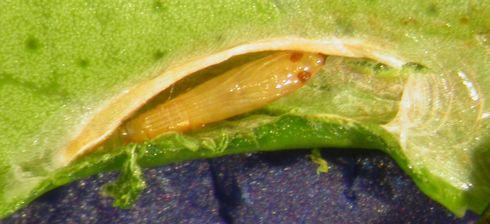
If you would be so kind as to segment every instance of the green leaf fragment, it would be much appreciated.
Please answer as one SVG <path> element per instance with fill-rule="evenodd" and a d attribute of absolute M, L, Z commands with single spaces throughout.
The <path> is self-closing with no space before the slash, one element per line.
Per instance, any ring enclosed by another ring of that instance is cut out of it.
<path fill-rule="evenodd" d="M 112 183 L 109 183 L 103 186 L 102 193 L 104 195 L 112 197 L 114 200 L 113 205 L 120 208 L 130 208 L 137 199 L 142 191 L 146 186 L 140 166 L 138 164 L 138 156 L 137 147 L 133 146 L 128 149 L 126 161 L 124 163 L 120 175 L 116 181 Z"/>
<path fill-rule="evenodd" d="M 322 173 L 327 173 L 329 169 L 328 164 L 326 160 L 322 158 L 321 154 L 319 149 L 312 149 L 310 154 L 310 158 L 312 161 L 313 162 L 318 165 L 317 169 L 316 170 L 317 175 L 319 175 Z"/>

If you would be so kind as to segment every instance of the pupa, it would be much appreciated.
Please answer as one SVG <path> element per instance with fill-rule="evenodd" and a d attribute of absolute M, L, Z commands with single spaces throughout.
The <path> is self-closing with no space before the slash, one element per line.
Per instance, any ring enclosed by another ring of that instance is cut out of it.
<path fill-rule="evenodd" d="M 314 75 L 319 71 L 325 62 L 325 55 L 316 53 L 296 52 L 288 51 L 275 53 L 266 57 L 245 64 L 224 73 L 169 101 L 165 102 L 146 112 L 139 115 L 123 124 L 120 133 L 125 142 L 141 142 L 152 139 L 164 133 L 171 131 L 182 132 L 206 124 L 222 120 L 260 108 L 279 98 L 300 88 Z"/>

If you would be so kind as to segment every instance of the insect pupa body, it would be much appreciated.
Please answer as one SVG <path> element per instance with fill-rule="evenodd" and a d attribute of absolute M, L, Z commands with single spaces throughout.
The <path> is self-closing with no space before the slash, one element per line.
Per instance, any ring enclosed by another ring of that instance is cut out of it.
<path fill-rule="evenodd" d="M 169 101 L 165 102 L 127 122 L 123 125 L 121 133 L 126 142 L 140 142 L 154 138 L 166 132 L 173 131 L 182 132 L 206 124 L 222 120 L 260 108 L 277 99 L 303 86 L 308 79 L 319 71 L 324 64 L 326 56 L 315 53 L 287 52 L 280 52 L 243 65 L 224 73 Z"/>

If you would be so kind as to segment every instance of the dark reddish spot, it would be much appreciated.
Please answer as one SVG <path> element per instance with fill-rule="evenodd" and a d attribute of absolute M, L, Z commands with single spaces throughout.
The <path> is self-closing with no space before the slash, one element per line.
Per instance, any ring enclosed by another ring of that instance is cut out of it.
<path fill-rule="evenodd" d="M 461 24 L 465 24 L 465 25 L 469 23 L 469 18 L 466 16 L 462 17 L 461 17 L 459 21 L 460 21 Z"/>
<path fill-rule="evenodd" d="M 302 82 L 305 82 L 311 78 L 312 74 L 310 72 L 306 71 L 302 71 L 297 74 L 297 78 Z"/>
<path fill-rule="evenodd" d="M 324 65 L 325 63 L 326 58 L 327 56 L 322 54 L 318 54 L 319 56 L 319 60 L 316 62 L 320 65 Z"/>
<path fill-rule="evenodd" d="M 419 22 L 415 19 L 411 17 L 409 17 L 407 18 L 402 20 L 401 23 L 404 25 L 417 25 L 418 23 Z"/>
<path fill-rule="evenodd" d="M 303 56 L 303 54 L 302 53 L 294 52 L 296 53 L 292 53 L 290 57 L 290 61 L 295 62 L 299 61 Z"/>

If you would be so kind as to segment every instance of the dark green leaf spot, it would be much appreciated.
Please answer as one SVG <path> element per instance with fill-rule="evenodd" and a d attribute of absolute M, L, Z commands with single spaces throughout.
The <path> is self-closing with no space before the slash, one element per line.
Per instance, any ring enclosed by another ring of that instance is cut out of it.
<path fill-rule="evenodd" d="M 87 68 L 89 65 L 89 60 L 85 59 L 81 59 L 78 61 L 78 65 L 82 68 Z"/>
<path fill-rule="evenodd" d="M 156 0 L 153 5 L 152 8 L 153 8 L 155 12 L 161 12 L 166 11 L 167 8 L 161 0 Z"/>
<path fill-rule="evenodd" d="M 153 58 L 156 60 L 160 60 L 164 55 L 165 57 L 166 52 L 159 50 L 155 51 L 153 54 Z"/>
<path fill-rule="evenodd" d="M 28 50 L 32 51 L 36 51 L 36 50 L 40 49 L 41 45 L 41 42 L 36 38 L 32 36 L 28 38 L 25 42 L 25 46 Z"/>
<path fill-rule="evenodd" d="M 439 14 L 439 10 L 436 4 L 430 4 L 427 8 L 427 15 L 430 15 L 435 16 Z"/>

